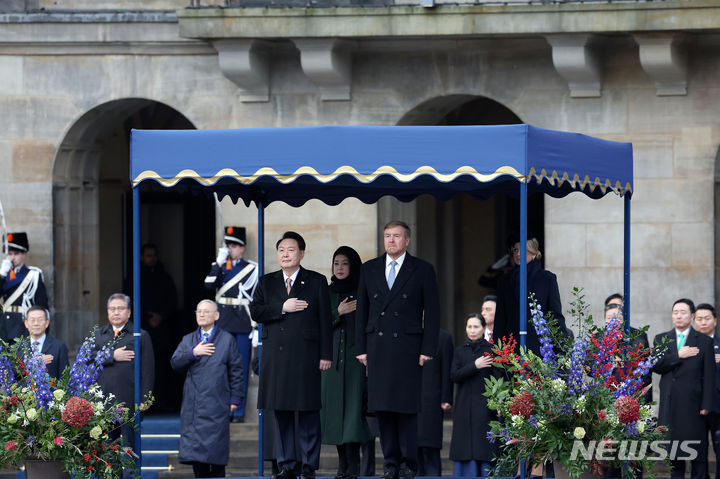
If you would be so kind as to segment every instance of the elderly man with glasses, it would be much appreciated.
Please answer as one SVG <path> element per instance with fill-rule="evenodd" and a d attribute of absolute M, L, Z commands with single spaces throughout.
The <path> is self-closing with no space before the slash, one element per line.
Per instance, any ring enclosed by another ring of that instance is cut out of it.
<path fill-rule="evenodd" d="M 135 391 L 134 374 L 134 362 L 135 358 L 133 328 L 133 323 L 129 321 L 131 314 L 130 298 L 124 294 L 116 293 L 110 296 L 107 302 L 107 311 L 109 324 L 103 326 L 95 332 L 95 349 L 94 354 L 106 345 L 112 344 L 112 353 L 103 365 L 104 367 L 98 378 L 98 383 L 105 394 L 113 394 L 116 401 L 124 403 L 126 407 L 133 408 Z M 150 337 L 146 330 L 141 330 L 141 397 L 144 398 L 151 390 L 154 380 L 154 356 Z M 126 425 L 121 428 L 110 432 L 111 439 L 117 438 L 121 433 L 124 442 L 134 448 L 134 432 L 131 425 Z"/>

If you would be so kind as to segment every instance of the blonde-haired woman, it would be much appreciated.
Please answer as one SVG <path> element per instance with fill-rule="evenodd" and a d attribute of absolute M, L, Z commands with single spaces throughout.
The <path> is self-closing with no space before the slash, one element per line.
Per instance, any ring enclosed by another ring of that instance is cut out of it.
<path fill-rule="evenodd" d="M 565 323 L 556 275 L 543 269 L 540 262 L 542 256 L 537 238 L 529 238 L 527 242 L 527 254 L 525 259 L 527 266 L 527 294 L 534 293 L 535 299 L 540 306 L 547 319 L 548 312 L 556 319 L 561 333 L 567 333 Z M 512 333 L 515 339 L 520 343 L 519 336 L 520 327 L 519 320 L 519 277 L 520 253 L 520 242 L 515 242 L 511 249 L 512 257 L 516 268 L 499 278 L 497 293 L 498 299 L 495 320 L 494 338 L 501 338 Z M 527 322 L 527 333 L 526 340 L 527 348 L 540 356 L 540 342 L 531 320 L 530 309 L 526 300 Z"/>

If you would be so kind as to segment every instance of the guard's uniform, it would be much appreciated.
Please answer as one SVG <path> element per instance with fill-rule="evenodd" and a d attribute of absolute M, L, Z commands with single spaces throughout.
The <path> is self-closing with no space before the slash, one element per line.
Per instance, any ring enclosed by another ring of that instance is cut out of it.
<path fill-rule="evenodd" d="M 25 312 L 32 306 L 38 305 L 48 309 L 48 302 L 46 290 L 43 280 L 42 270 L 32 266 L 23 265 L 13 269 L 5 276 L 0 275 L 0 303 L 2 303 L 3 323 L 0 327 L 0 337 L 7 340 L 22 336 L 27 336 L 28 332 L 24 325 Z M 24 252 L 28 252 L 28 241 L 25 233 L 9 233 L 8 238 L 8 248 Z"/>
<path fill-rule="evenodd" d="M 220 315 L 217 326 L 234 335 L 242 358 L 244 371 L 249 371 L 252 349 L 252 337 L 255 324 L 251 319 L 249 305 L 257 285 L 258 275 L 258 266 L 256 262 L 246 260 L 242 258 L 235 261 L 229 259 L 220 266 L 215 262 L 211 264 L 211 269 L 204 282 L 206 288 L 216 292 L 216 301 Z M 238 227 L 226 227 L 225 232 L 225 241 L 245 245 L 245 229 Z M 244 392 L 242 401 L 233 415 L 243 419 L 244 417 L 249 378 L 244 383 Z"/>

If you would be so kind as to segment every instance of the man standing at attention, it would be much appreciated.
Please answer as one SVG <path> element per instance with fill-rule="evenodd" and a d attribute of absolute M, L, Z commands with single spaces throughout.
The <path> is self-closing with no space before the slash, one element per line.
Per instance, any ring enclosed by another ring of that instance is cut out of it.
<path fill-rule="evenodd" d="M 667 337 L 670 341 L 664 354 L 653 367 L 653 372 L 661 374 L 658 416 L 658 423 L 670 427 L 670 441 L 696 441 L 687 447 L 697 450 L 697 457 L 692 460 L 691 479 L 704 479 L 706 474 L 707 438 L 705 420 L 712 407 L 714 387 L 715 367 L 712 340 L 690 327 L 695 315 L 695 305 L 691 300 L 683 298 L 674 302 L 672 310 L 672 318 L 674 329 L 656 336 L 654 342 L 655 346 Z M 683 479 L 685 472 L 685 456 L 678 453 L 677 459 L 671 461 L 672 466 L 671 479 Z"/>
<path fill-rule="evenodd" d="M 40 353 L 46 369 L 49 375 L 54 378 L 59 378 L 65 369 L 69 365 L 68 356 L 68 350 L 65 343 L 47 333 L 47 330 L 50 324 L 48 311 L 41 306 L 32 306 L 28 311 L 25 326 L 29 332 L 29 339 L 31 350 L 35 353 Z"/>
<path fill-rule="evenodd" d="M 217 257 L 204 281 L 206 289 L 216 292 L 215 301 L 218 305 L 220 317 L 217 323 L 218 327 L 230 333 L 235 337 L 238 349 L 242 357 L 243 371 L 250 371 L 251 347 L 251 334 L 253 330 L 253 324 L 250 313 L 249 305 L 257 284 L 258 274 L 257 263 L 243 259 L 246 248 L 246 231 L 244 227 L 229 226 L 224 229 L 224 237 L 225 247 L 219 248 Z M 247 391 L 249 380 L 249 374 L 243 384 L 243 398 L 237 409 L 231 414 L 233 422 L 244 422 Z"/>
<path fill-rule="evenodd" d="M 297 232 L 287 231 L 276 244 L 281 270 L 261 276 L 250 307 L 253 319 L 262 325 L 263 352 L 260 365 L 258 401 L 258 409 L 271 410 L 275 456 L 280 470 L 275 479 L 296 479 L 297 457 L 295 447 L 297 441 L 299 447 L 303 479 L 313 479 L 318 468 L 321 444 L 320 410 L 322 406 L 320 371 L 330 369 L 332 354 L 330 304 L 327 279 L 322 275 L 299 266 L 305 251 L 305 241 Z M 297 430 L 295 426 L 296 416 L 298 421 Z"/>
<path fill-rule="evenodd" d="M 8 248 L 8 257 L 4 259 L 0 265 L 0 302 L 2 306 L 4 319 L 0 325 L 0 338 L 11 340 L 17 337 L 29 335 L 24 323 L 25 314 L 31 306 L 38 305 L 48 310 L 48 301 L 43 279 L 42 269 L 25 265 L 29 248 L 27 233 L 21 232 L 7 234 Z"/>
<path fill-rule="evenodd" d="M 133 408 L 134 402 L 135 386 L 134 377 L 134 362 L 135 356 L 133 323 L 129 321 L 131 314 L 130 298 L 124 294 L 116 293 L 110 296 L 107 302 L 108 323 L 95 332 L 95 349 L 93 355 L 103 347 L 115 340 L 112 353 L 108 359 L 103 363 L 103 369 L 98 377 L 98 384 L 106 394 L 111 393 L 115 396 L 117 402 L 122 402 L 127 407 Z M 141 330 L 141 395 L 142 399 L 151 391 L 154 380 L 154 356 L 150 336 L 145 330 Z M 110 431 L 111 439 L 117 438 L 121 433 L 124 441 L 134 449 L 134 431 L 132 425 L 124 425 L 118 430 Z"/>
<path fill-rule="evenodd" d="M 384 479 L 409 479 L 417 475 L 418 430 L 417 415 L 420 408 L 422 367 L 437 352 L 440 310 L 435 270 L 430 264 L 408 254 L 406 250 L 410 240 L 410 227 L 402 221 L 391 221 L 384 228 L 384 246 L 387 253 L 362 265 L 358 294 L 356 345 L 358 354 L 357 359 L 367 367 L 368 381 L 368 410 L 376 413 L 380 429 L 380 439 L 384 457 Z"/>

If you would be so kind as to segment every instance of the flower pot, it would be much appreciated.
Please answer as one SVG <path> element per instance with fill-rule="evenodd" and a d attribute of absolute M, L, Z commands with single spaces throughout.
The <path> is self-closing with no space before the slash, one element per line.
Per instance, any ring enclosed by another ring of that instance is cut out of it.
<path fill-rule="evenodd" d="M 47 461 L 26 459 L 25 463 L 26 479 L 69 479 L 70 475 L 63 470 L 63 462 L 59 461 Z"/>
<path fill-rule="evenodd" d="M 569 473 L 563 466 L 560 462 L 556 461 L 553 464 L 555 476 L 556 479 L 570 479 Z M 592 474 L 592 469 L 589 464 L 588 467 L 577 479 L 598 479 Z"/>

